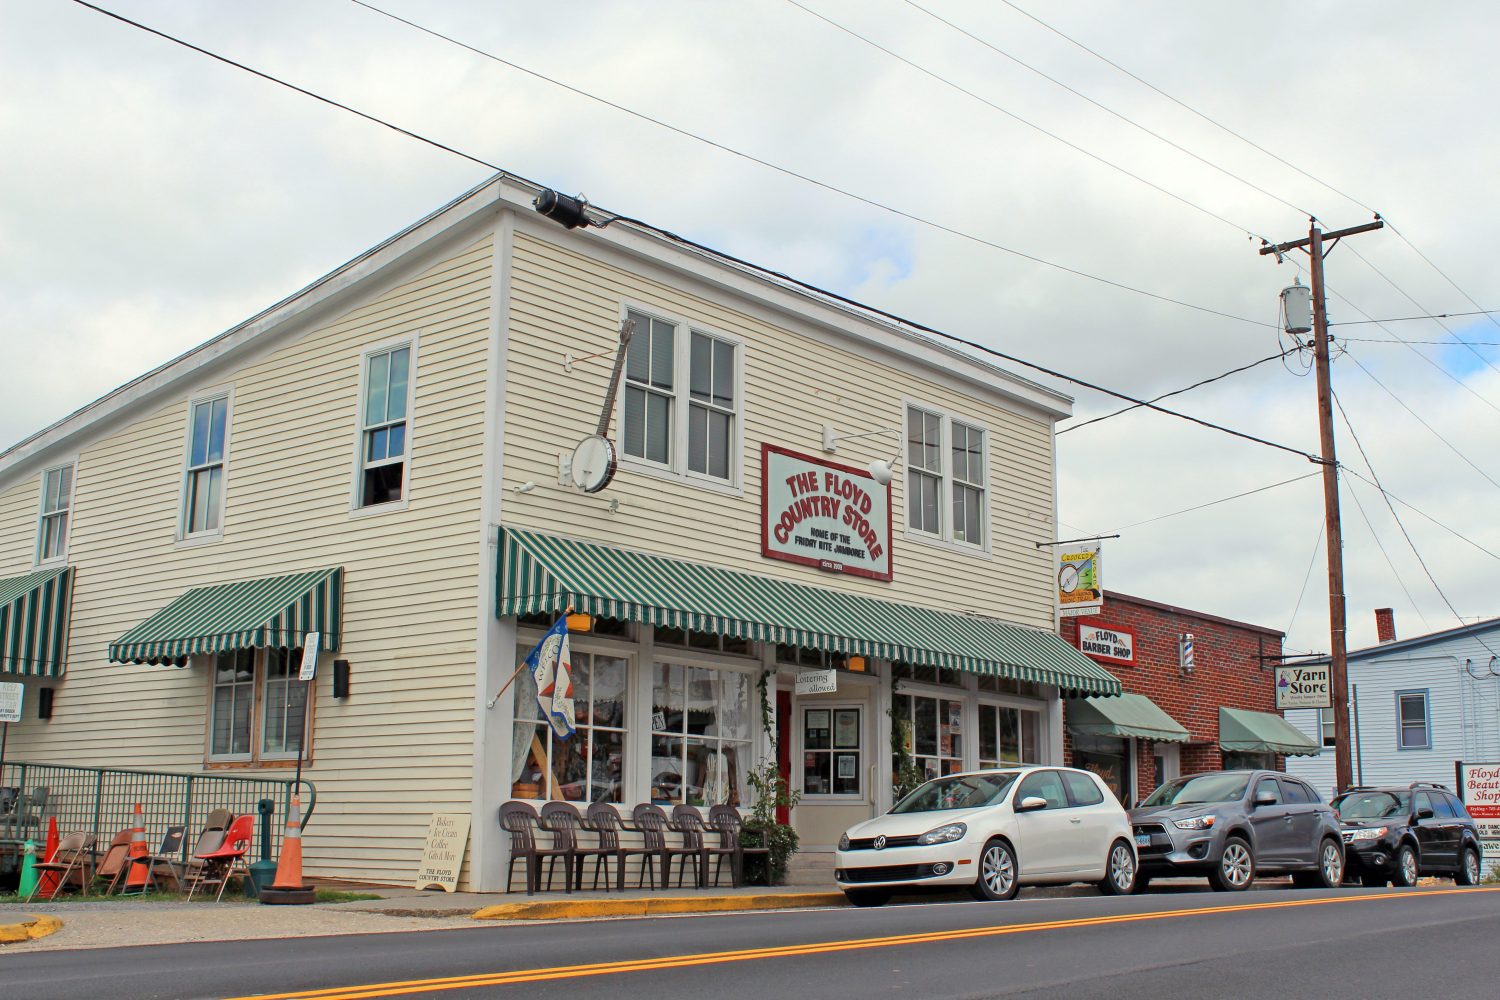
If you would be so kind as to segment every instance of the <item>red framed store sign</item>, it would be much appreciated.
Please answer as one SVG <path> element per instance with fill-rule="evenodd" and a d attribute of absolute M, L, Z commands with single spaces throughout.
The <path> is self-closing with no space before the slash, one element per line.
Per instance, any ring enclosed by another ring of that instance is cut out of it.
<path fill-rule="evenodd" d="M 1094 622 L 1085 624 L 1080 622 L 1078 629 L 1077 644 L 1080 651 L 1098 661 L 1131 666 L 1135 666 L 1134 648 L 1138 634 L 1132 629 Z"/>
<path fill-rule="evenodd" d="M 891 486 L 881 486 L 867 471 L 762 443 L 762 556 L 808 565 L 829 572 L 849 574 L 884 581 L 892 581 L 891 524 Z"/>

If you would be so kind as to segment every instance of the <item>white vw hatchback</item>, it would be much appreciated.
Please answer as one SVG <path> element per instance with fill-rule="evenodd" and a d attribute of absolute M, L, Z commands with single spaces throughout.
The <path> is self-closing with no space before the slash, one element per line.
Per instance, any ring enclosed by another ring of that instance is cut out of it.
<path fill-rule="evenodd" d="M 837 885 L 856 906 L 879 906 L 899 891 L 965 888 L 980 901 L 1013 899 L 1021 885 L 1096 882 L 1105 894 L 1125 895 L 1134 891 L 1136 859 L 1130 823 L 1121 805 L 1097 776 L 1085 771 L 1059 767 L 1018 767 L 954 774 L 926 782 L 894 806 L 889 813 L 851 827 L 841 839 L 835 858 Z"/>

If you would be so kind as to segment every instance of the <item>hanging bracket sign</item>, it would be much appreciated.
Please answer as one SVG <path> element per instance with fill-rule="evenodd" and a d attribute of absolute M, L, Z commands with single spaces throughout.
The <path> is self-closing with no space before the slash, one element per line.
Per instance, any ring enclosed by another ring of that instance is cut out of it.
<path fill-rule="evenodd" d="M 299 680 L 305 682 L 312 681 L 315 677 L 318 656 L 321 644 L 321 633 L 313 632 L 307 634 L 304 642 L 299 674 Z"/>
<path fill-rule="evenodd" d="M 1060 546 L 1056 549 L 1056 574 L 1059 617 L 1075 617 L 1096 615 L 1103 612 L 1103 597 L 1101 563 L 1102 547 L 1100 541 L 1082 545 Z"/>
<path fill-rule="evenodd" d="M 762 556 L 814 566 L 821 570 L 890 581 L 892 577 L 890 534 L 891 514 L 891 493 L 889 485 L 882 486 L 867 471 L 805 455 L 764 443 L 762 447 Z"/>
<path fill-rule="evenodd" d="M 1330 667 L 1325 665 L 1296 665 L 1275 667 L 1276 708 L 1280 710 L 1310 708 L 1324 709 L 1332 707 Z"/>

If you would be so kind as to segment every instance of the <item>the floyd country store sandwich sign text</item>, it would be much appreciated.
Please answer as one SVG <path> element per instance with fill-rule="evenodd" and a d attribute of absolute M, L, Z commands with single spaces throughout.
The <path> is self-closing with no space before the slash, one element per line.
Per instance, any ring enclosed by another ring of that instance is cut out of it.
<path fill-rule="evenodd" d="M 763 556 L 815 566 L 826 571 L 846 573 L 887 581 L 893 579 L 890 542 L 891 499 L 889 486 L 881 486 L 866 471 L 763 444 L 762 542 Z"/>

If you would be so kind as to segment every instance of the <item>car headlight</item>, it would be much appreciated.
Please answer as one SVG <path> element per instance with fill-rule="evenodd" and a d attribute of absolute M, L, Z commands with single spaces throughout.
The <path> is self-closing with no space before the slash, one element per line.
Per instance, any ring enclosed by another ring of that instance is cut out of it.
<path fill-rule="evenodd" d="M 843 851 L 848 851 L 850 848 L 850 839 L 846 831 L 841 837 L 838 843 L 838 850 Z"/>
<path fill-rule="evenodd" d="M 1173 821 L 1173 825 L 1182 830 L 1203 830 L 1212 828 L 1216 821 L 1216 816 L 1209 814 L 1193 817 Z"/>
<path fill-rule="evenodd" d="M 1389 828 L 1385 827 L 1377 828 L 1365 828 L 1354 830 L 1350 839 L 1353 841 L 1366 841 L 1379 839 L 1384 836 L 1389 832 Z"/>
<path fill-rule="evenodd" d="M 961 839 L 967 834 L 967 825 L 962 823 L 953 823 L 929 831 L 919 836 L 917 840 L 918 844 L 924 846 L 953 842 Z"/>

